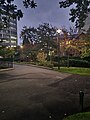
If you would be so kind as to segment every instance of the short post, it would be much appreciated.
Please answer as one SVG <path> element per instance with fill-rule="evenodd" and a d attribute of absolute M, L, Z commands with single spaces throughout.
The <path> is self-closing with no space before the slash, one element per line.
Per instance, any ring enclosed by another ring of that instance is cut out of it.
<path fill-rule="evenodd" d="M 80 102 L 81 112 L 83 112 L 83 104 L 84 92 L 82 91 L 79 92 Z"/>
<path fill-rule="evenodd" d="M 67 65 L 68 69 L 69 67 L 69 52 L 68 54 Z"/>

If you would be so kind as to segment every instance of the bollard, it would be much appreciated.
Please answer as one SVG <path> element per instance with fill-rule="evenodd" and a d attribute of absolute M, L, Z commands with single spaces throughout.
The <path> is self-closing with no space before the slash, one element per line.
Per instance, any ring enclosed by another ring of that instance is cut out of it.
<path fill-rule="evenodd" d="M 83 103 L 84 93 L 85 92 L 81 91 L 79 92 L 80 102 L 81 111 L 83 112 Z"/>

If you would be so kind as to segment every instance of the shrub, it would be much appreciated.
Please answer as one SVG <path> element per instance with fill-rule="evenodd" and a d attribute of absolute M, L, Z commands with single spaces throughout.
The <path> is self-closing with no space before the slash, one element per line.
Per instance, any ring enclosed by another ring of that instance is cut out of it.
<path fill-rule="evenodd" d="M 89 62 L 90 62 L 90 56 L 86 57 L 84 57 L 83 60 L 85 60 Z"/>
<path fill-rule="evenodd" d="M 53 68 L 53 64 L 50 62 L 44 61 L 46 62 L 40 62 L 39 65 L 42 66 Z"/>
<path fill-rule="evenodd" d="M 88 61 L 82 60 L 69 59 L 69 66 L 74 67 L 85 67 L 90 68 L 90 63 Z"/>
<path fill-rule="evenodd" d="M 64 56 L 65 57 L 60 57 L 60 66 L 65 67 L 70 67 L 68 66 L 75 67 L 85 67 L 90 68 L 90 62 L 88 61 L 90 61 L 89 57 L 84 58 L 82 59 L 79 57 L 69 57 L 69 60 L 68 57 Z M 58 57 L 57 56 L 53 59 L 53 63 L 54 67 L 57 67 L 58 65 Z"/>

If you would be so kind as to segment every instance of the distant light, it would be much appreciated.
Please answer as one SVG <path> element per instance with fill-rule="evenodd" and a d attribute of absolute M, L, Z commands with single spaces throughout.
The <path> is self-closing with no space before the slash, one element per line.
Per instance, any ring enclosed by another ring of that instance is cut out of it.
<path fill-rule="evenodd" d="M 6 48 L 8 49 L 10 47 L 7 46 Z"/>
<path fill-rule="evenodd" d="M 57 33 L 61 33 L 62 31 L 63 30 L 59 29 L 58 28 Z"/>
<path fill-rule="evenodd" d="M 11 45 L 10 47 L 12 48 L 16 46 Z"/>
<path fill-rule="evenodd" d="M 0 58 L 3 58 L 1 55 Z"/>
<path fill-rule="evenodd" d="M 23 49 L 23 45 L 21 45 L 20 48 Z"/>
<path fill-rule="evenodd" d="M 59 34 L 63 34 L 63 31 L 60 29 L 58 29 L 57 32 Z"/>
<path fill-rule="evenodd" d="M 68 34 L 69 35 L 70 35 L 69 31 Z"/>
<path fill-rule="evenodd" d="M 11 39 L 15 39 L 16 41 L 17 37 L 11 36 Z"/>
<path fill-rule="evenodd" d="M 49 116 L 50 119 L 53 117 Z"/>

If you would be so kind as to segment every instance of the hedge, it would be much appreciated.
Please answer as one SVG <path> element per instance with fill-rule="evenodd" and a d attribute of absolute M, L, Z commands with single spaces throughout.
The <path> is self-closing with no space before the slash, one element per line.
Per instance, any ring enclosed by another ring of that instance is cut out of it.
<path fill-rule="evenodd" d="M 85 67 L 90 68 L 90 62 L 89 62 L 85 60 L 80 60 L 70 59 L 69 62 L 69 66 L 74 67 Z"/>
<path fill-rule="evenodd" d="M 70 60 L 66 59 L 68 60 L 64 59 L 66 60 L 62 59 L 64 60 L 60 59 L 60 66 L 65 67 L 83 67 L 90 68 L 90 62 L 86 61 L 87 60 L 83 60 L 69 59 Z M 54 61 L 52 62 L 55 68 L 56 67 L 58 66 L 58 62 Z"/>

